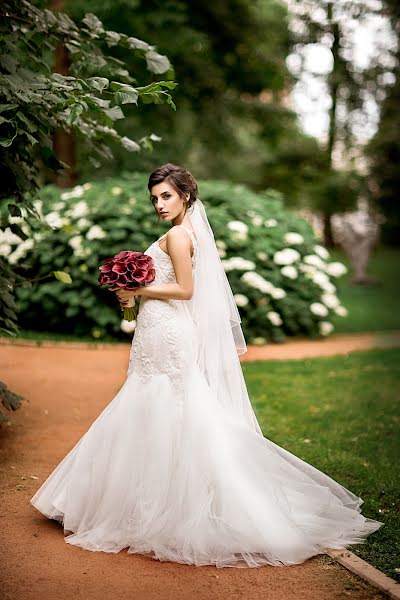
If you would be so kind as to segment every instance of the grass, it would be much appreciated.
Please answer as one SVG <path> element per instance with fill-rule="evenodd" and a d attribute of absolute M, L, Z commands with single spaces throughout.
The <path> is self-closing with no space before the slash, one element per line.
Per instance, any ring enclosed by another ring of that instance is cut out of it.
<path fill-rule="evenodd" d="M 292 361 L 244 363 L 243 368 L 253 406 L 265 436 L 330 476 L 363 499 L 362 512 L 364 516 L 382 521 L 386 524 L 369 536 L 363 544 L 351 546 L 352 551 L 395 579 L 400 579 L 395 569 L 400 567 L 400 471 L 399 467 L 400 447 L 399 425 L 400 421 L 400 349 L 353 352 L 349 355 Z"/>
<path fill-rule="evenodd" d="M 396 248 L 380 247 L 373 252 L 369 263 L 368 274 L 377 278 L 382 282 L 378 285 L 368 286 L 350 285 L 350 265 L 344 253 L 336 249 L 330 253 L 333 260 L 338 260 L 343 263 L 349 268 L 349 272 L 344 276 L 336 281 L 339 297 L 344 306 L 349 310 L 349 316 L 344 318 L 338 317 L 332 319 L 336 333 L 343 333 L 400 329 L 400 312 L 398 308 L 398 302 L 400 295 L 400 250 Z"/>

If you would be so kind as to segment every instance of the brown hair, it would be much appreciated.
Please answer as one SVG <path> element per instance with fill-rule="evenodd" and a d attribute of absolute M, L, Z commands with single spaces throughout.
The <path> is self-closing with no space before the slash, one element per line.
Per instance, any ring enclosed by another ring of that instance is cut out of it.
<path fill-rule="evenodd" d="M 190 194 L 189 199 L 186 204 L 186 210 L 192 206 L 196 199 L 198 194 L 198 187 L 194 178 L 190 172 L 182 167 L 171 163 L 166 163 L 152 172 L 149 178 L 148 185 L 148 189 L 151 193 L 151 188 L 156 185 L 165 181 L 170 184 L 181 197 L 185 198 L 187 193 Z"/>

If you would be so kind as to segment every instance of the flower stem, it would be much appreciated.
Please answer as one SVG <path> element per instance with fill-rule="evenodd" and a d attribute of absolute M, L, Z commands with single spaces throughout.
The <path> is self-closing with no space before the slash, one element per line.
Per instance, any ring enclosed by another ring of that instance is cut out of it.
<path fill-rule="evenodd" d="M 132 321 L 136 318 L 137 312 L 136 303 L 131 307 L 124 307 L 124 319 L 128 321 Z"/>

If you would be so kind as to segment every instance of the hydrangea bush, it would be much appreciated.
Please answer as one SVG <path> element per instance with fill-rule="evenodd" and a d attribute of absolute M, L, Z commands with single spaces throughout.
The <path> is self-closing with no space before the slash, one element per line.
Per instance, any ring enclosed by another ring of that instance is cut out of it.
<path fill-rule="evenodd" d="M 83 184 L 67 191 L 51 186 L 45 187 L 35 205 L 43 217 L 44 225 L 28 232 L 30 237 L 25 242 L 6 228 L 0 240 L 0 252 L 15 266 L 27 267 L 32 278 L 44 277 L 53 270 L 61 270 L 70 274 L 72 281 L 69 285 L 57 280 L 44 281 L 29 288 L 16 288 L 21 327 L 71 333 L 99 338 L 109 335 L 124 337 L 133 332 L 135 324 L 121 320 L 121 312 L 115 296 L 98 286 L 98 266 L 103 259 L 125 249 L 142 251 L 166 231 L 168 225 L 158 219 L 147 193 L 147 174 L 135 173 L 118 178 Z M 346 316 L 347 312 L 337 297 L 335 280 L 347 271 L 342 263 L 329 261 L 329 252 L 321 245 L 309 223 L 284 207 L 281 196 L 271 189 L 262 194 L 251 192 L 248 188 L 222 181 L 199 181 L 199 195 L 206 206 L 220 256 L 235 295 L 247 342 L 260 344 L 270 341 L 284 341 L 286 337 L 300 334 L 313 337 L 328 334 L 334 329 L 329 317 L 333 315 Z M 14 221 L 20 217 L 10 217 Z"/>

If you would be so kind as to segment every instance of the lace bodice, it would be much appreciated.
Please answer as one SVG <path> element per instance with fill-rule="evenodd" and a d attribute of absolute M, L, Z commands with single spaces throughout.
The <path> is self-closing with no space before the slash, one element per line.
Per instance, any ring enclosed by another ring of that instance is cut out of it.
<path fill-rule="evenodd" d="M 158 299 L 142 297 L 140 301 L 140 305 L 135 332 L 132 344 L 128 369 L 128 375 L 133 372 L 137 373 L 142 381 L 146 382 L 156 375 L 167 374 L 175 385 L 181 380 L 186 366 L 187 346 L 193 344 L 195 339 L 194 325 L 184 301 L 172 299 Z M 159 242 L 167 234 L 164 234 L 143 252 L 153 258 L 156 273 L 155 280 L 148 286 L 177 282 L 171 258 L 166 252 L 161 249 Z M 194 269 L 198 250 L 197 241 L 192 231 L 180 224 L 190 235 L 193 244 L 192 269 Z"/>

